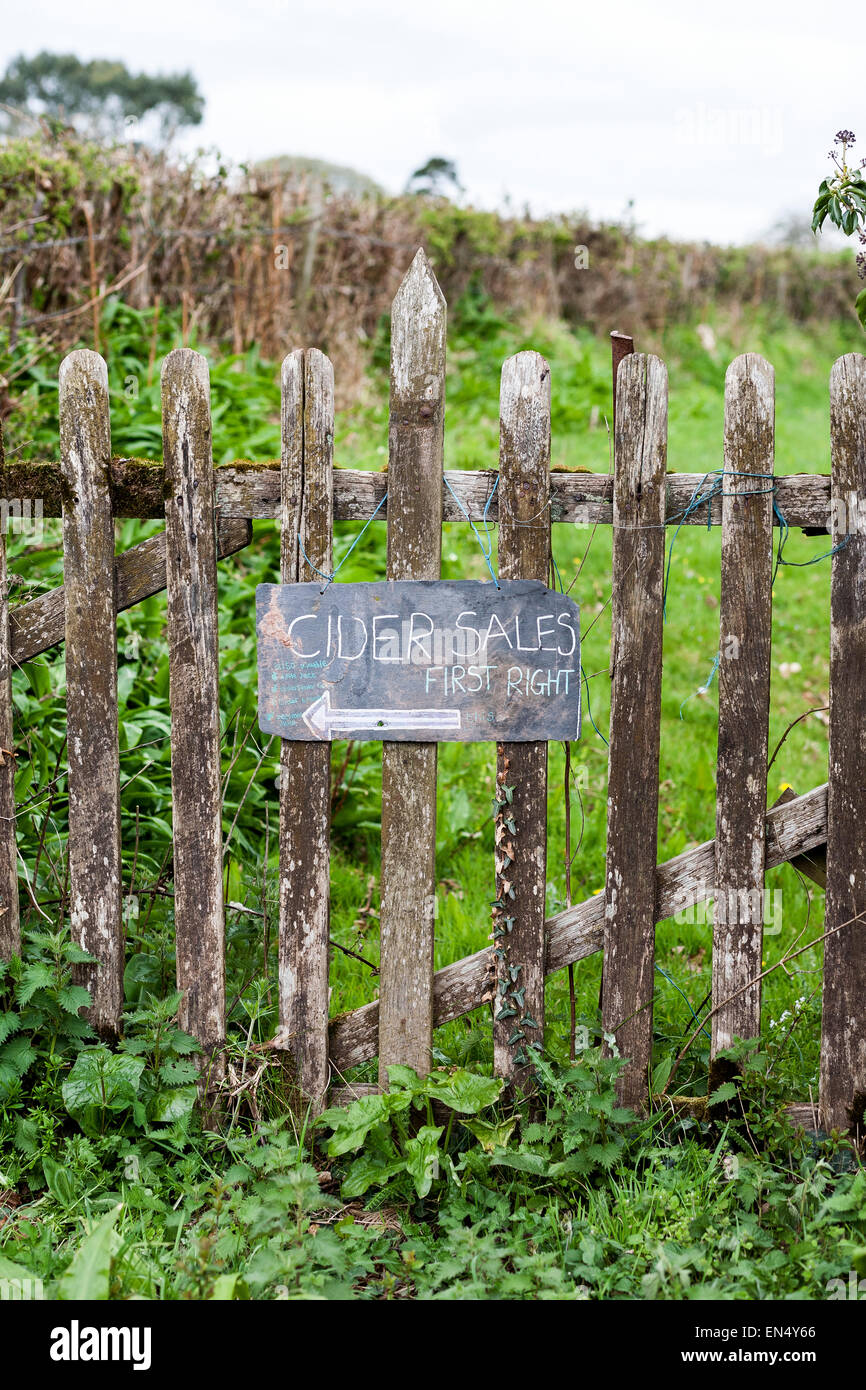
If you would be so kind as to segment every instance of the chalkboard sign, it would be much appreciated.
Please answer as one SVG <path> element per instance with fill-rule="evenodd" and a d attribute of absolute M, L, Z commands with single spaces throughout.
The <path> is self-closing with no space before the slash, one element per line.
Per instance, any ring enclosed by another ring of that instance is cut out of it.
<path fill-rule="evenodd" d="M 492 582 L 394 581 L 348 584 L 259 585 L 256 591 L 260 730 L 292 740 L 313 741 L 345 738 L 411 742 L 542 741 L 575 740 L 580 733 L 580 672 L 579 609 L 573 601 L 536 581 L 501 581 L 499 589 Z"/>

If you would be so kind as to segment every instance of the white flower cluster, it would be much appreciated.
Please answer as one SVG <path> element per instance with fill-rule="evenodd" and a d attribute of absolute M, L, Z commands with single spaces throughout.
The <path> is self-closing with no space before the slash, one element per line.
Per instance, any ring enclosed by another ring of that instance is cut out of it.
<path fill-rule="evenodd" d="M 774 1028 L 783 1024 L 787 1020 L 799 1015 L 807 1001 L 805 996 L 801 996 L 794 1002 L 794 1014 L 789 1010 L 784 1011 L 778 1020 L 770 1018 L 769 1025 L 770 1028 Z"/>

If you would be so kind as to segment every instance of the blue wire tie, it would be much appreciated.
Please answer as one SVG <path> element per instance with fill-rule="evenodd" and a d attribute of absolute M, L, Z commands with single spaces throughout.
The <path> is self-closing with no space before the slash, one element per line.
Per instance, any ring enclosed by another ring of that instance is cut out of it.
<path fill-rule="evenodd" d="M 333 582 L 342 567 L 346 562 L 354 549 L 359 543 L 369 527 L 387 500 L 387 488 L 385 493 L 374 511 L 365 523 L 362 529 L 355 538 L 345 555 L 331 574 L 326 574 L 313 564 L 306 552 L 299 532 L 297 536 L 297 542 L 301 553 L 306 563 L 311 570 L 325 581 L 325 588 L 320 592 L 324 593 L 329 584 Z"/>
<path fill-rule="evenodd" d="M 488 569 L 497 589 L 501 588 L 498 578 L 493 568 L 491 561 L 493 538 L 491 534 L 487 515 L 491 503 L 499 484 L 499 477 L 498 473 L 492 490 L 487 499 L 482 516 L 482 523 L 485 529 L 486 547 L 479 531 L 464 504 L 448 480 L 447 474 L 443 474 L 445 484 L 469 523 L 477 540 Z"/>
<path fill-rule="evenodd" d="M 588 679 L 581 661 L 580 666 L 581 679 L 585 682 L 586 688 L 586 693 L 587 711 L 590 722 L 596 733 L 605 745 L 609 747 L 609 741 L 600 731 L 595 723 L 592 713 Z"/>
<path fill-rule="evenodd" d="M 687 696 L 680 705 L 679 718 L 683 719 L 682 711 L 685 704 L 698 693 L 707 693 L 719 667 L 720 663 L 720 653 L 717 653 L 714 659 L 710 673 L 704 685 L 698 688 L 698 690 Z"/>

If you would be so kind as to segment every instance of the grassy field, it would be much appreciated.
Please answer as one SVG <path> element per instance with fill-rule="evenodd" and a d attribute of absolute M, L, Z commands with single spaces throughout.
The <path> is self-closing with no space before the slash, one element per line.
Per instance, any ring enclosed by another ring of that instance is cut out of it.
<path fill-rule="evenodd" d="M 866 1203 L 839 1154 L 804 1148 L 772 1117 L 784 1098 L 807 1099 L 817 1088 L 821 949 L 815 948 L 767 980 L 750 1128 L 777 1153 L 767 1160 L 710 1124 L 648 1121 L 614 1142 L 607 1065 L 589 1052 L 568 1081 L 569 999 L 565 974 L 548 982 L 546 1125 L 528 1126 L 510 1164 L 504 1141 L 459 1152 L 462 1168 L 437 1205 L 407 1182 L 405 1116 L 379 1114 L 366 1140 L 379 1165 L 404 1162 L 366 1208 L 344 1200 L 313 1255 L 310 1237 L 322 1192 L 334 1194 L 346 1153 L 337 1121 L 327 1181 L 300 1160 L 308 1153 L 290 1130 L 270 1127 L 281 1107 L 268 1072 L 258 1094 L 232 1105 L 229 1141 L 192 1138 L 188 1120 L 160 1131 L 153 1121 L 72 1125 L 57 1097 L 81 1040 L 45 1064 L 43 1043 L 0 1101 L 0 1185 L 26 1196 L 3 1252 L 59 1278 L 86 1231 L 117 1248 L 112 1202 L 121 1202 L 122 1260 L 113 1254 L 111 1296 L 289 1296 L 556 1297 L 818 1296 L 834 1260 L 847 1271 L 866 1219 Z M 278 575 L 279 547 L 275 526 L 256 522 L 253 545 L 220 567 L 229 992 L 235 1068 L 243 1083 L 276 1025 L 274 978 L 277 899 L 278 750 L 260 740 L 256 720 L 254 588 Z M 119 617 L 123 823 L 130 953 L 127 986 L 139 1056 L 153 1058 L 153 1031 L 169 1026 L 173 961 L 170 880 L 165 867 L 171 844 L 168 677 L 164 595 Z M 797 330 L 754 311 L 710 324 L 716 344 L 684 325 L 637 345 L 665 358 L 670 388 L 669 470 L 699 474 L 721 466 L 724 369 L 733 355 L 761 351 L 777 369 L 777 472 L 829 472 L 828 372 L 838 354 L 863 348 L 856 325 Z M 527 346 L 540 350 L 551 364 L 553 466 L 609 471 L 610 355 L 606 342 L 555 323 L 516 324 L 470 295 L 452 311 L 446 419 L 446 468 L 485 468 L 497 463 L 499 370 L 504 357 Z M 665 632 L 659 823 L 660 860 L 713 836 L 717 705 L 710 674 L 718 647 L 719 534 L 685 527 L 674 544 Z M 555 564 L 579 604 L 592 715 L 572 753 L 572 787 L 565 790 L 563 748 L 550 747 L 548 911 L 566 902 L 565 807 L 572 822 L 571 899 L 577 901 L 603 889 L 607 754 L 610 564 L 610 530 L 559 524 L 552 529 Z M 14 674 L 20 847 L 30 884 L 24 924 L 38 932 L 31 960 L 56 962 L 57 904 L 65 877 L 64 673 L 62 649 Z M 378 954 L 380 747 L 334 745 L 332 917 L 333 953 L 331 1010 L 335 1015 L 375 998 Z M 797 717 L 817 708 L 792 731 L 771 770 L 770 800 L 789 784 L 801 793 L 826 780 L 829 562 L 779 569 L 775 590 L 770 748 Z M 437 967 L 483 947 L 491 927 L 493 745 L 442 745 L 439 762 Z M 158 361 L 176 342 L 177 325 L 162 317 L 155 371 L 147 372 L 152 317 L 111 301 L 104 316 L 115 453 L 160 456 Z M 251 354 L 235 359 L 211 353 L 215 459 L 276 457 L 279 447 L 278 367 Z M 710 987 L 710 924 L 668 922 L 658 927 L 654 1062 L 663 1068 L 705 1011 Z M 57 458 L 56 361 L 28 366 L 25 341 L 16 350 L 18 408 L 5 425 L 7 455 Z M 380 469 L 387 459 L 387 336 L 373 343 L 364 397 L 337 419 L 337 465 Z M 804 932 L 820 935 L 824 900 L 787 867 L 767 875 L 782 904 L 764 953 L 770 965 Z M 436 1032 L 434 1061 L 490 1075 L 490 1015 L 481 1010 Z M 572 1192 L 549 1163 L 567 1161 L 577 1095 L 599 1095 L 603 1131 Z M 38 548 L 13 544 L 16 601 L 60 582 L 61 558 L 53 522 Z M 443 540 L 443 578 L 485 578 L 487 567 L 467 526 L 448 525 Z M 353 551 L 340 581 L 383 577 L 386 528 L 376 522 Z M 577 1018 L 597 1038 L 600 957 L 575 967 Z M 709 1037 L 701 1031 L 677 1076 L 675 1092 L 705 1095 Z M 801 562 L 823 555 L 829 542 L 794 532 L 784 557 Z M 118 526 L 118 551 L 158 528 L 126 521 Z M 162 1086 L 189 1081 L 181 1041 Z M 279 1201 L 296 1211 L 295 1235 L 276 1236 Z M 345 556 L 360 526 L 339 523 L 334 558 Z M 56 1166 L 62 1160 L 78 1185 L 65 1190 Z M 399 1157 L 381 1148 L 390 1122 Z M 737 1154 L 733 1180 L 720 1166 Z M 266 1130 L 249 1136 L 250 1113 Z"/>

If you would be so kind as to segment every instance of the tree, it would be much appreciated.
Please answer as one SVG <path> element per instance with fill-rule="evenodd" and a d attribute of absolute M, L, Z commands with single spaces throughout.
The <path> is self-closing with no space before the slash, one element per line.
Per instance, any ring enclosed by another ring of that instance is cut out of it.
<path fill-rule="evenodd" d="M 277 179 L 293 184 L 306 182 L 322 185 L 337 195 L 346 193 L 358 197 L 382 195 L 384 190 L 368 175 L 349 166 L 339 165 L 308 156 L 278 155 L 263 160 L 253 165 L 253 172 L 267 179 Z"/>
<path fill-rule="evenodd" d="M 431 157 L 424 165 L 414 171 L 406 184 L 406 192 L 434 196 L 446 197 L 445 188 L 450 186 L 453 192 L 463 192 L 458 176 L 455 161 L 440 157 Z"/>
<path fill-rule="evenodd" d="M 16 111 L 73 125 L 92 135 L 120 135 L 129 122 L 155 117 L 163 138 L 179 127 L 201 123 L 205 101 L 191 72 L 154 76 L 130 72 L 122 62 L 100 59 L 82 63 L 74 54 L 54 54 L 44 50 L 31 59 L 21 55 L 11 61 L 0 81 L 0 103 L 11 110 L 4 115 L 7 129 L 15 125 Z"/>

